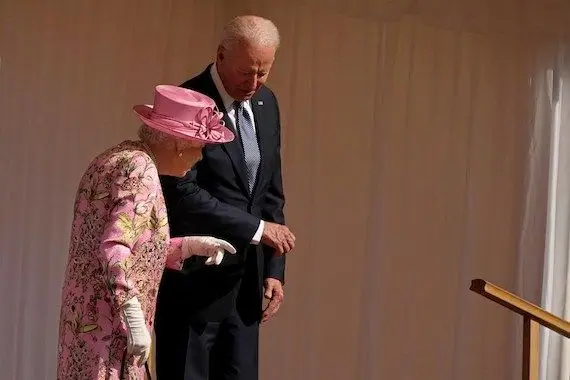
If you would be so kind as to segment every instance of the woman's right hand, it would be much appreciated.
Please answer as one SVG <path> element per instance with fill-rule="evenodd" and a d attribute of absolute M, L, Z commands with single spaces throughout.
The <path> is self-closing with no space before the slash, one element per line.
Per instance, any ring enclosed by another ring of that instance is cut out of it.
<path fill-rule="evenodd" d="M 183 238 L 182 249 L 182 258 L 186 259 L 192 256 L 198 256 L 207 257 L 205 264 L 210 265 L 214 264 L 218 265 L 222 262 L 225 252 L 231 254 L 235 254 L 236 250 L 234 246 L 228 242 L 224 240 L 209 236 L 192 236 Z"/>
<path fill-rule="evenodd" d="M 124 303 L 121 309 L 121 313 L 127 329 L 127 354 L 139 357 L 137 364 L 141 367 L 148 360 L 151 348 L 151 337 L 149 333 L 141 306 L 137 298 L 133 297 Z"/>

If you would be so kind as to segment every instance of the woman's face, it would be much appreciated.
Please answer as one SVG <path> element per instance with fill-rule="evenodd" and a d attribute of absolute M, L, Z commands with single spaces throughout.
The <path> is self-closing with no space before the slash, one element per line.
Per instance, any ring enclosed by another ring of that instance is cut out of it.
<path fill-rule="evenodd" d="M 184 143 L 184 148 L 179 151 L 179 159 L 181 167 L 180 169 L 185 173 L 191 169 L 202 157 L 202 149 L 205 145 L 205 143 L 196 141 L 189 141 Z"/>

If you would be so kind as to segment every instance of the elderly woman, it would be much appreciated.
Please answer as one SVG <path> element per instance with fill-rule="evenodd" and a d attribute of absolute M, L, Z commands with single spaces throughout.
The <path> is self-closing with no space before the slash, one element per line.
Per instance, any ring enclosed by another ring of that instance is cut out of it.
<path fill-rule="evenodd" d="M 173 86 L 162 85 L 155 87 L 154 106 L 136 105 L 134 111 L 144 123 L 139 132 L 140 141 L 125 141 L 103 153 L 94 159 L 81 179 L 76 197 L 68 262 L 63 286 L 59 338 L 57 380 L 118 379 L 144 379 L 149 367 L 144 365 L 149 356 L 157 290 L 164 267 L 181 269 L 183 260 L 195 255 L 205 256 L 207 264 L 220 264 L 225 251 L 234 254 L 235 250 L 231 244 L 213 237 L 187 237 L 170 239 L 166 210 L 158 175 L 183 176 L 201 157 L 201 148 L 206 144 L 226 143 L 234 139 L 233 133 L 225 127 L 213 100 L 199 93 Z"/>

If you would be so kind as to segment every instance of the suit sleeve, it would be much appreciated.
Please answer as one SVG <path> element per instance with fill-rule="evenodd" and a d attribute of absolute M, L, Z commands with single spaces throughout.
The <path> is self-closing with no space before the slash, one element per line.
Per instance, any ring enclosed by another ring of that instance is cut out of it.
<path fill-rule="evenodd" d="M 192 170 L 182 179 L 166 176 L 161 176 L 161 182 L 169 214 L 171 218 L 172 236 L 180 236 L 204 234 L 212 234 L 212 231 L 217 231 L 217 237 L 241 244 L 249 244 L 259 225 L 260 219 L 238 208 L 220 201 L 205 190 L 199 187 L 196 181 L 196 173 Z"/>
<path fill-rule="evenodd" d="M 281 154 L 280 117 L 278 104 L 274 95 L 272 93 L 276 109 L 277 127 L 276 139 L 277 137 L 277 147 L 275 167 L 268 189 L 262 214 L 262 218 L 266 221 L 281 224 L 285 224 L 285 219 L 283 209 L 285 204 L 285 200 L 282 181 Z M 273 248 L 263 245 L 263 250 L 265 257 L 264 279 L 269 277 L 279 279 L 283 284 L 285 281 L 285 273 L 286 255 L 275 255 Z"/>

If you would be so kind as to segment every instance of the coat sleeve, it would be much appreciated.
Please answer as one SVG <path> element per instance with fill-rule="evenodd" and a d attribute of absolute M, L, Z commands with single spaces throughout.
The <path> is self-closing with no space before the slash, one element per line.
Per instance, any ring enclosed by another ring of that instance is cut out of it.
<path fill-rule="evenodd" d="M 182 245 L 183 237 L 171 238 L 167 255 L 166 268 L 177 270 L 181 270 L 183 268 L 182 249 Z"/>
<path fill-rule="evenodd" d="M 104 270 L 106 284 L 112 296 L 114 307 L 119 308 L 129 299 L 138 295 L 132 276 L 132 251 L 135 245 L 144 235 L 148 230 L 150 219 L 150 208 L 158 188 L 156 177 L 156 168 L 145 154 L 132 154 L 121 159 L 114 172 L 109 195 L 109 201 L 110 209 L 98 251 L 98 258 Z"/>
<path fill-rule="evenodd" d="M 216 236 L 240 244 L 249 243 L 253 237 L 260 223 L 260 218 L 253 216 L 247 212 L 219 200 L 197 184 L 195 170 L 191 170 L 183 180 L 167 176 L 160 177 L 165 197 L 172 229 L 173 236 L 184 236 L 190 234 L 210 234 L 216 230 Z"/>
<path fill-rule="evenodd" d="M 281 154 L 280 150 L 281 148 L 280 125 L 279 107 L 276 98 L 273 96 L 276 107 L 278 132 L 276 133 L 277 141 L 277 147 L 275 168 L 273 172 L 266 196 L 264 207 L 262 211 L 262 218 L 266 221 L 272 222 L 280 224 L 285 224 L 284 210 L 285 200 L 282 181 Z M 264 260 L 265 264 L 264 273 L 264 278 L 270 277 L 280 280 L 283 284 L 285 281 L 285 273 L 286 255 L 275 255 L 273 248 L 263 245 L 263 251 L 265 256 Z"/>

